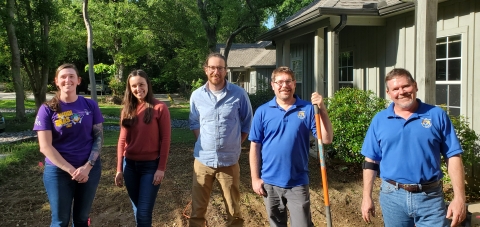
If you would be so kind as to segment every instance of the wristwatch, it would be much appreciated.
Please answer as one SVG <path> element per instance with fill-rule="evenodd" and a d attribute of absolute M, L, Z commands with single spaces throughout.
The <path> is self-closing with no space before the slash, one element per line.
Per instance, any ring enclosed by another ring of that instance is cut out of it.
<path fill-rule="evenodd" d="M 89 164 L 93 167 L 95 165 L 95 161 L 91 160 L 88 160 L 88 164 Z"/>

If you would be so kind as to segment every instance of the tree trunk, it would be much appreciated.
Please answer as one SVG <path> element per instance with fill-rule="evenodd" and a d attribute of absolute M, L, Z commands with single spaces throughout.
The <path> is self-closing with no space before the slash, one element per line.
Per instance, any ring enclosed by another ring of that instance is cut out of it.
<path fill-rule="evenodd" d="M 15 27 L 13 24 L 14 18 L 14 10 L 15 0 L 7 0 L 7 12 L 8 16 L 5 22 L 12 57 L 11 69 L 14 83 L 14 87 L 16 94 L 16 119 L 26 119 L 25 110 L 25 104 L 24 106 L 25 95 L 23 86 L 23 82 L 20 73 L 21 62 L 20 59 L 20 53 L 18 45 L 18 41 L 16 36 Z"/>
<path fill-rule="evenodd" d="M 88 52 L 89 75 L 91 90 L 91 97 L 94 101 L 98 102 L 96 88 L 96 84 L 94 68 L 93 48 L 92 47 L 93 37 L 93 33 L 91 25 L 89 20 L 88 9 L 88 0 L 84 0 L 83 3 L 83 15 L 88 37 L 87 40 L 87 54 Z"/>
<path fill-rule="evenodd" d="M 207 38 L 207 45 L 210 52 L 219 52 L 216 48 L 217 40 L 217 25 L 220 19 L 220 16 L 217 16 L 215 21 L 211 24 L 209 23 L 207 10 L 206 8 L 206 4 L 207 3 L 202 0 L 197 0 L 197 4 L 199 11 L 202 24 L 206 32 Z"/>

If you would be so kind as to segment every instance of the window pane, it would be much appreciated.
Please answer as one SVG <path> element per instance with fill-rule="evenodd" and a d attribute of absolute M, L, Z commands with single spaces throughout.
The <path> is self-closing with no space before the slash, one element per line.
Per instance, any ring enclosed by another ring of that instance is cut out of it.
<path fill-rule="evenodd" d="M 348 62 L 347 64 L 348 60 L 348 53 L 344 53 L 342 57 L 341 66 L 347 66 Z"/>
<path fill-rule="evenodd" d="M 348 66 L 353 66 L 353 52 L 350 52 L 350 55 L 348 59 Z"/>
<path fill-rule="evenodd" d="M 341 68 L 341 74 L 340 81 L 347 81 L 348 77 L 347 78 L 348 68 L 344 67 L 345 68 Z"/>
<path fill-rule="evenodd" d="M 461 78 L 460 74 L 461 68 L 460 69 L 461 61 L 460 59 L 456 59 L 454 60 L 449 60 L 448 63 L 448 80 L 451 81 L 459 81 Z"/>
<path fill-rule="evenodd" d="M 441 60 L 436 62 L 436 80 L 439 81 L 446 81 L 446 60 Z"/>
<path fill-rule="evenodd" d="M 348 73 L 348 77 L 347 80 L 350 81 L 354 82 L 353 81 L 353 67 L 348 67 L 348 71 L 347 69 Z"/>
<path fill-rule="evenodd" d="M 437 41 L 436 54 L 437 59 L 442 58 L 446 58 L 446 50 L 447 46 L 446 43 L 446 39 L 445 37 L 443 38 L 438 38 Z"/>
<path fill-rule="evenodd" d="M 447 98 L 448 92 L 447 94 L 448 85 L 436 85 L 436 105 L 447 105 Z"/>
<path fill-rule="evenodd" d="M 454 57 L 461 57 L 461 41 L 459 40 L 455 40 L 457 41 L 449 42 L 448 49 L 448 54 L 449 58 Z"/>
<path fill-rule="evenodd" d="M 460 97 L 461 88 L 460 90 L 461 86 L 459 85 L 449 85 L 449 91 L 448 93 L 449 101 L 448 105 L 451 106 L 455 106 L 459 107 L 460 106 L 460 102 L 461 96 Z"/>
<path fill-rule="evenodd" d="M 449 108 L 449 114 L 455 116 L 459 116 L 460 114 L 460 108 Z"/>

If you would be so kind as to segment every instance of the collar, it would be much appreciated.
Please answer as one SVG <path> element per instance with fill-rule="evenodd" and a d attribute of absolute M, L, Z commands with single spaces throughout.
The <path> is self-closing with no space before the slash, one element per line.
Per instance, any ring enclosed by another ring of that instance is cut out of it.
<path fill-rule="evenodd" d="M 291 106 L 294 108 L 298 106 L 302 106 L 306 105 L 304 100 L 300 99 L 295 93 L 293 97 L 296 99 L 296 100 L 294 104 Z M 270 107 L 274 107 L 278 108 L 279 106 L 277 102 L 276 101 L 276 96 L 274 96 L 273 99 L 272 99 L 268 102 L 268 106 Z"/>
<path fill-rule="evenodd" d="M 417 97 L 416 101 L 418 102 L 418 107 L 416 111 L 412 114 L 410 118 L 419 118 L 423 116 L 428 116 L 430 115 L 429 110 L 430 110 L 429 106 L 424 103 L 419 99 Z M 396 105 L 392 102 L 387 108 L 387 118 L 394 118 L 397 116 L 394 111 L 394 105 Z"/>

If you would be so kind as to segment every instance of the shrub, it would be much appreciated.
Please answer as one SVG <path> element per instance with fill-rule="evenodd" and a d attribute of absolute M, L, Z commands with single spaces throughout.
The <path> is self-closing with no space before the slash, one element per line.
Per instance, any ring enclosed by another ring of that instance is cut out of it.
<path fill-rule="evenodd" d="M 126 87 L 126 83 L 124 83 L 116 79 L 111 79 L 109 83 L 109 86 L 112 92 L 113 97 L 114 96 L 118 96 L 122 97 L 124 94 Z"/>
<path fill-rule="evenodd" d="M 350 163 L 361 163 L 364 159 L 363 155 L 361 155 L 361 148 L 368 128 L 375 114 L 386 108 L 387 100 L 378 97 L 371 91 L 365 91 L 354 88 L 342 88 L 334 94 L 334 96 L 326 99 L 327 106 L 330 120 L 331 120 L 334 132 L 334 137 L 331 145 L 327 145 L 327 150 L 333 151 L 333 155 L 337 158 Z"/>
<path fill-rule="evenodd" d="M 464 153 L 462 155 L 462 160 L 465 166 L 465 177 L 469 184 L 466 185 L 466 194 L 471 196 L 473 195 L 478 196 L 479 194 L 478 190 L 480 186 L 478 178 L 473 178 L 476 176 L 469 176 L 473 173 L 467 171 L 473 169 L 470 167 L 477 165 L 480 161 L 480 135 L 475 132 L 474 130 L 469 127 L 468 119 L 462 115 L 458 116 L 454 116 L 449 114 L 449 116 L 455 129 L 455 131 L 458 137 Z M 451 180 L 448 174 L 448 170 L 445 162 L 442 162 L 442 171 L 444 175 L 443 179 L 444 184 L 451 184 Z M 453 191 L 446 191 L 446 198 L 453 198 Z M 446 107 L 442 106 L 443 110 Z"/>
<path fill-rule="evenodd" d="M 271 100 L 275 95 L 272 89 L 266 89 L 262 90 L 257 90 L 256 93 L 252 94 L 249 94 L 249 98 L 251 103 L 253 112 L 255 113 L 255 112 L 258 107 Z"/>

